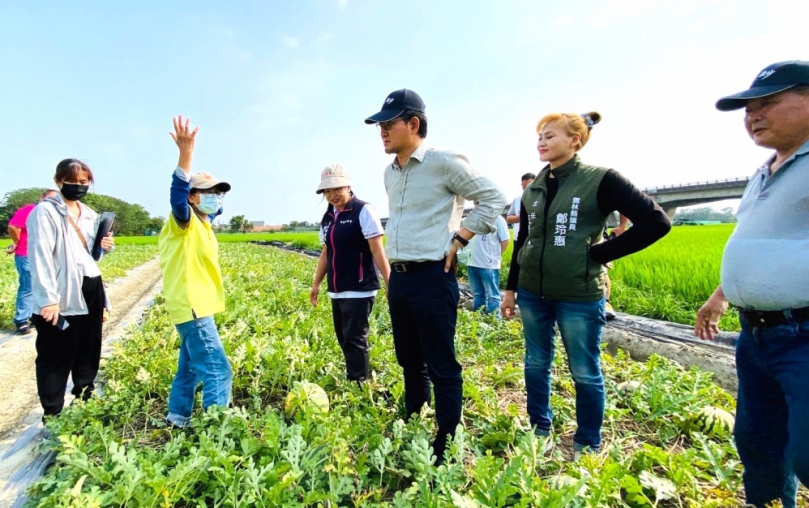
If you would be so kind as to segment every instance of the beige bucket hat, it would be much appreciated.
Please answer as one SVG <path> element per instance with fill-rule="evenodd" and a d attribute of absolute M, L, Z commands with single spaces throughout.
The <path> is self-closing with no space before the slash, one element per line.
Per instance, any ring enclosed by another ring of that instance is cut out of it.
<path fill-rule="evenodd" d="M 321 173 L 321 181 L 317 188 L 316 193 L 319 194 L 323 193 L 325 189 L 347 187 L 352 185 L 351 181 L 347 172 L 340 164 L 331 164 L 324 169 Z"/>

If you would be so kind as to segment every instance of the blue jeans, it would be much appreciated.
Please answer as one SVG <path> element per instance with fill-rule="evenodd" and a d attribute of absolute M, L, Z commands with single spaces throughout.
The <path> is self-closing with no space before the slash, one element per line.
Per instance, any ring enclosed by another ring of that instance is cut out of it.
<path fill-rule="evenodd" d="M 737 343 L 736 358 L 739 385 L 736 422 L 734 432 L 738 452 L 744 467 L 743 477 L 747 502 L 759 507 L 779 498 L 785 508 L 796 507 L 797 480 L 809 486 L 809 321 L 798 323 L 791 319 L 788 324 L 766 328 L 757 327 L 741 318 L 742 330 Z"/>
<path fill-rule="evenodd" d="M 15 266 L 19 276 L 19 283 L 16 300 L 15 309 L 14 323 L 19 326 L 28 322 L 32 315 L 33 300 L 32 293 L 32 283 L 28 257 L 24 256 L 15 255 Z"/>
<path fill-rule="evenodd" d="M 600 366 L 600 347 L 602 328 L 605 323 L 604 311 L 605 299 L 589 302 L 574 302 L 546 299 L 519 287 L 517 299 L 523 323 L 526 342 L 525 371 L 527 394 L 527 409 L 531 423 L 536 429 L 537 434 L 546 435 L 550 432 L 553 414 L 550 406 L 551 368 L 554 356 L 555 323 L 558 323 L 562 339 L 568 358 L 568 364 L 576 387 L 576 414 L 578 427 L 574 437 L 574 445 L 577 451 L 588 447 L 596 451 L 601 445 L 601 430 L 605 407 L 604 384 Z"/>
<path fill-rule="evenodd" d="M 494 314 L 500 319 L 500 304 L 501 302 L 499 290 L 499 269 L 493 269 L 468 266 L 467 270 L 469 282 L 473 296 L 473 309 L 477 310 L 485 306 L 485 312 Z"/>
<path fill-rule="evenodd" d="M 166 420 L 179 427 L 184 427 L 189 424 L 195 398 L 195 391 L 199 382 L 203 382 L 203 408 L 215 405 L 227 407 L 230 401 L 232 381 L 232 371 L 219 336 L 213 317 L 202 317 L 175 326 L 181 338 L 177 373 L 173 381 L 169 398 L 169 413 Z"/>

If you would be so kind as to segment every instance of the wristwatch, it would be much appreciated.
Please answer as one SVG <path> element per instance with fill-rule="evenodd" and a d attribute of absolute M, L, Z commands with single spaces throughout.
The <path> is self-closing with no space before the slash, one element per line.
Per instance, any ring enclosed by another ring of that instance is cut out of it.
<path fill-rule="evenodd" d="M 457 233 L 456 232 L 452 238 L 453 241 L 458 241 L 458 243 L 460 243 L 462 247 L 464 247 L 468 246 L 469 242 L 469 240 L 467 240 L 461 236 Z"/>

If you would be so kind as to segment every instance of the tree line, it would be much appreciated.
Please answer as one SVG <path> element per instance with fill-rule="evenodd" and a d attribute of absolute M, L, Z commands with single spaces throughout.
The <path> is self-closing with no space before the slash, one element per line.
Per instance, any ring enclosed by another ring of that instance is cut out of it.
<path fill-rule="evenodd" d="M 127 202 L 111 196 L 89 192 L 82 202 L 97 212 L 112 212 L 116 214 L 113 230 L 116 236 L 137 236 L 149 233 L 154 234 L 158 233 L 162 227 L 165 219 L 159 216 L 153 217 L 140 205 Z M 27 188 L 7 192 L 0 203 L 0 235 L 7 236 L 8 223 L 15 212 L 20 208 L 28 204 L 37 202 L 45 188 Z"/>
<path fill-rule="evenodd" d="M 737 222 L 737 218 L 733 208 L 729 207 L 723 208 L 721 212 L 709 207 L 702 207 L 700 208 L 687 208 L 678 210 L 674 217 L 674 222 L 718 221 L 724 223 L 733 223 Z"/>

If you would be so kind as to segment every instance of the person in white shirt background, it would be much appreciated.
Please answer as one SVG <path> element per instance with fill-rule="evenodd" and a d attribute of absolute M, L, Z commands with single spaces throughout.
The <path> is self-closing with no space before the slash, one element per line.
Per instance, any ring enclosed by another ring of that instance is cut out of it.
<path fill-rule="evenodd" d="M 514 198 L 509 210 L 506 219 L 505 219 L 508 224 L 513 224 L 512 228 L 513 230 L 513 239 L 516 239 L 519 231 L 520 211 L 522 194 Z M 521 176 L 521 186 L 523 190 L 532 183 L 536 176 L 534 173 L 527 173 Z"/>
<path fill-rule="evenodd" d="M 495 223 L 496 231 L 485 235 L 477 235 L 470 240 L 469 244 L 458 257 L 467 265 L 467 274 L 471 290 L 473 294 L 473 310 L 483 309 L 483 312 L 493 314 L 499 319 L 501 315 L 500 308 L 501 299 L 499 290 L 500 272 L 502 257 L 508 247 L 510 238 L 506 222 L 502 216 L 498 216 Z"/>

